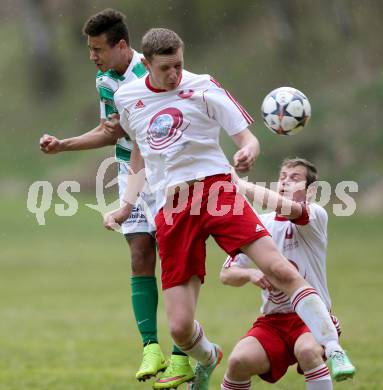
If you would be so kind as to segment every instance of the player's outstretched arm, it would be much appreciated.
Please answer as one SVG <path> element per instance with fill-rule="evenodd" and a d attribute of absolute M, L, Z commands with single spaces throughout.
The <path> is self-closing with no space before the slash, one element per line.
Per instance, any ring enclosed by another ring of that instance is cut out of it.
<path fill-rule="evenodd" d="M 220 279 L 223 284 L 238 287 L 242 286 L 250 282 L 251 283 L 263 289 L 273 290 L 273 286 L 271 284 L 260 270 L 253 268 L 243 268 L 234 266 L 227 268 L 223 268 L 220 273 Z"/>
<path fill-rule="evenodd" d="M 257 204 L 263 208 L 273 210 L 279 214 L 289 219 L 295 219 L 299 218 L 302 214 L 302 205 L 299 203 L 291 200 L 281 195 L 276 192 L 261 186 L 246 181 L 237 177 L 236 183 L 239 189 L 239 192 L 245 195 L 253 204 L 253 205 Z"/>
<path fill-rule="evenodd" d="M 105 125 L 105 120 L 101 120 L 99 125 L 93 129 L 79 136 L 63 139 L 58 139 L 57 137 L 47 134 L 43 135 L 40 140 L 40 150 L 47 154 L 54 154 L 66 151 L 75 151 L 93 149 L 99 148 L 110 145 L 114 145 L 120 137 L 127 134 L 116 131 L 112 133 Z"/>
<path fill-rule="evenodd" d="M 130 163 L 130 174 L 128 175 L 126 189 L 125 193 L 122 199 L 124 205 L 117 209 L 109 213 L 104 216 L 104 227 L 109 230 L 116 230 L 130 215 L 140 193 L 144 187 L 145 179 L 145 170 L 144 161 L 141 155 L 136 142 L 133 142 L 133 146 Z"/>
<path fill-rule="evenodd" d="M 240 149 L 235 153 L 233 157 L 234 167 L 237 171 L 242 172 L 247 172 L 251 168 L 254 163 L 260 152 L 260 147 L 258 139 L 254 136 L 248 128 L 247 128 L 236 134 L 231 136 L 233 140 Z"/>
<path fill-rule="evenodd" d="M 50 154 L 55 154 L 61 151 L 61 140 L 60 140 L 56 137 L 48 134 L 44 134 L 40 139 L 39 143 L 40 149 L 43 153 Z"/>

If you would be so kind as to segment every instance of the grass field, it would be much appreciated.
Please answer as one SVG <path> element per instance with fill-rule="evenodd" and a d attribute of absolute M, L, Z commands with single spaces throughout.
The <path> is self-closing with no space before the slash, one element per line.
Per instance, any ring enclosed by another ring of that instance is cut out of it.
<path fill-rule="evenodd" d="M 137 384 L 133 376 L 141 358 L 140 339 L 133 320 L 130 303 L 130 266 L 127 246 L 120 235 L 103 231 L 100 216 L 83 206 L 75 216 L 68 218 L 58 217 L 51 213 L 47 216 L 47 226 L 38 226 L 33 215 L 27 212 L 24 200 L 2 199 L 1 206 L 2 227 L 0 237 L 0 389 L 72 390 L 87 389 L 149 389 L 151 384 Z M 374 390 L 383 389 L 382 373 L 383 369 L 383 315 L 381 307 L 383 273 L 381 228 L 383 217 L 330 218 L 330 242 L 328 266 L 329 282 L 336 314 L 340 317 L 343 327 L 342 341 L 359 370 L 353 381 L 334 385 L 336 389 L 357 389 Z M 241 337 L 257 314 L 260 301 L 259 292 L 252 286 L 236 289 L 219 285 L 218 274 L 225 255 L 211 242 L 208 253 L 208 278 L 201 294 L 198 317 L 209 337 L 223 346 L 225 356 L 223 363 L 214 374 L 211 389 L 218 389 L 226 364 L 226 359 L 234 343 Z M 291 369 L 286 377 L 273 387 L 276 389 L 305 389 L 304 380 Z M 161 300 L 159 310 L 159 330 L 160 340 L 166 353 L 170 353 L 171 347 Z M 270 389 L 268 385 L 254 378 L 253 389 Z"/>

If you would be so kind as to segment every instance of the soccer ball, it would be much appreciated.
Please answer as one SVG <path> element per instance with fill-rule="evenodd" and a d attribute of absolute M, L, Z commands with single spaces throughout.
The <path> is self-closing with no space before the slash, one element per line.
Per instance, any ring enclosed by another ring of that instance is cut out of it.
<path fill-rule="evenodd" d="M 303 93 L 296 89 L 291 87 L 280 87 L 270 92 L 263 101 L 261 110 L 263 119 L 266 126 L 273 132 L 280 135 L 294 135 L 301 131 L 310 119 L 311 115 L 311 106 L 307 98 Z"/>

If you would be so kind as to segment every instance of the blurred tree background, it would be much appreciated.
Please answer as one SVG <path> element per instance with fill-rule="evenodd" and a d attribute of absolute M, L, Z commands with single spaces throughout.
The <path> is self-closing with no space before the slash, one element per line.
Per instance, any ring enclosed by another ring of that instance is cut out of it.
<path fill-rule="evenodd" d="M 359 184 L 359 210 L 383 210 L 380 194 L 383 189 L 382 156 L 383 137 L 379 123 L 383 94 L 383 47 L 381 43 L 383 2 L 372 0 L 240 0 L 146 0 L 113 1 L 89 0 L 4 0 L 0 3 L 1 59 L 0 65 L 1 97 L 0 115 L 2 136 L 0 146 L 1 166 L 0 195 L 17 193 L 25 198 L 30 184 L 36 180 L 79 180 L 82 190 L 94 191 L 94 178 L 100 160 L 113 153 L 111 148 L 91 152 L 69 153 L 53 157 L 41 155 L 38 146 L 39 137 L 46 131 L 60 137 L 78 135 L 94 127 L 98 121 L 98 102 L 95 87 L 95 67 L 89 60 L 85 37 L 81 33 L 82 24 L 90 15 L 108 6 L 123 11 L 127 16 L 133 47 L 139 50 L 141 35 L 151 27 L 166 27 L 176 30 L 186 43 L 185 61 L 186 68 L 196 73 L 210 73 L 235 95 L 254 117 L 256 121 L 252 128 L 261 141 L 262 153 L 251 175 L 251 180 L 264 181 L 273 179 L 282 157 L 299 155 L 312 160 L 318 165 L 322 179 L 333 183 L 343 180 L 356 180 Z M 271 90 L 282 85 L 293 86 L 303 91 L 310 99 L 314 113 L 308 128 L 295 137 L 277 137 L 265 128 L 260 117 L 260 106 L 264 96 Z M 235 148 L 227 137 L 223 137 L 226 152 L 231 155 Z"/>

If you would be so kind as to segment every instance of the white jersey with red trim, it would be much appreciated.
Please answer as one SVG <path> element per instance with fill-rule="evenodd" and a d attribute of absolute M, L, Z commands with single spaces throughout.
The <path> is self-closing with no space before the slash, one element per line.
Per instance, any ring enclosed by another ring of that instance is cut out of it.
<path fill-rule="evenodd" d="M 231 167 L 219 144 L 219 134 L 221 126 L 230 135 L 235 135 L 249 126 L 253 121 L 250 116 L 230 94 L 208 75 L 197 75 L 184 70 L 179 84 L 176 89 L 169 91 L 155 89 L 150 84 L 149 77 L 131 83 L 126 87 L 122 85 L 115 95 L 115 102 L 120 114 L 120 122 L 131 138 L 137 141 L 141 154 L 145 160 L 148 180 L 151 185 L 155 186 L 161 183 L 161 194 L 157 200 L 158 209 L 163 206 L 165 199 L 165 189 L 180 183 L 213 175 L 230 173 Z"/>
<path fill-rule="evenodd" d="M 315 288 L 330 311 L 331 307 L 331 302 L 327 286 L 326 267 L 327 237 L 327 223 L 328 219 L 327 212 L 320 206 L 316 204 L 304 205 L 302 216 L 295 220 L 290 220 L 279 216 L 274 212 L 260 215 L 260 219 L 271 235 L 278 248 L 281 252 L 298 270 L 303 277 Z M 278 290 L 270 292 L 266 290 L 262 290 L 262 297 L 263 303 L 261 309 L 262 314 L 285 313 L 289 313 L 294 311 L 289 298 L 282 292 Z M 255 265 L 245 254 L 239 254 L 233 259 L 229 257 L 224 264 L 225 269 L 233 266 L 237 266 L 247 268 Z"/>

